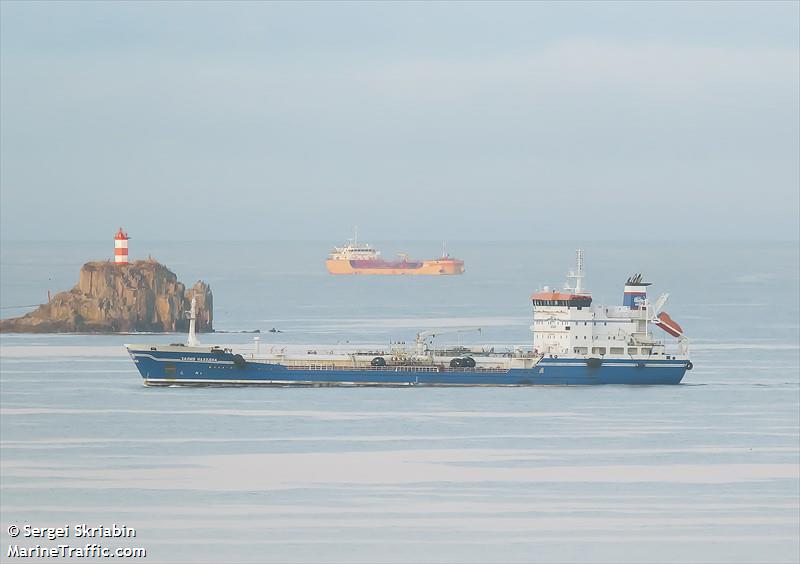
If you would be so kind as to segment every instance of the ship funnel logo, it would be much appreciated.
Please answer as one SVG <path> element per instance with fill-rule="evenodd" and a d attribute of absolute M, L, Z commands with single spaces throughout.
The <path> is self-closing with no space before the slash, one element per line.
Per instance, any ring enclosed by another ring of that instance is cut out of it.
<path fill-rule="evenodd" d="M 623 305 L 632 309 L 641 309 L 645 307 L 645 303 L 647 296 L 647 287 L 652 283 L 644 282 L 642 274 L 636 274 L 627 278 L 624 290 Z"/>

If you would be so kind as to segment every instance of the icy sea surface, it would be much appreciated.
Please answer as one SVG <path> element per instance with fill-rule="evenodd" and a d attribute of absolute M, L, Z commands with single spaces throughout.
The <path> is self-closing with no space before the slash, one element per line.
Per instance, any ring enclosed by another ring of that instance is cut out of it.
<path fill-rule="evenodd" d="M 0 340 L 0 559 L 5 561 L 9 546 L 97 545 L 145 547 L 148 562 L 740 562 L 787 563 L 800 561 L 800 375 L 797 243 L 663 243 L 584 243 L 588 283 L 596 303 L 619 304 L 625 277 L 639 271 L 652 283 L 651 296 L 669 291 L 668 312 L 690 335 L 694 367 L 680 386 L 378 389 L 145 388 L 122 344 L 175 342 L 179 335 L 1 335 Z M 329 245 L 315 242 L 169 243 L 133 239 L 132 257 L 156 257 L 188 284 L 202 277 L 214 291 L 216 329 L 227 331 L 261 329 L 262 347 L 304 346 L 314 348 L 413 340 L 417 331 L 434 327 L 481 326 L 482 332 L 454 334 L 440 342 L 505 346 L 530 343 L 530 293 L 544 285 L 561 286 L 577 243 L 450 243 L 447 250 L 466 261 L 467 274 L 459 277 L 332 277 L 323 268 Z M 109 241 L 86 243 L 2 243 L 0 303 L 4 307 L 40 303 L 52 291 L 71 288 L 84 261 L 108 256 Z M 79 524 L 135 527 L 135 539 L 51 539 L 10 537 L 9 526 L 63 527 Z M 402 251 L 419 258 L 438 256 L 441 243 L 375 242 L 387 256 Z M 201 335 L 203 342 L 250 347 L 252 334 Z M 3 318 L 31 309 L 2 309 Z"/>

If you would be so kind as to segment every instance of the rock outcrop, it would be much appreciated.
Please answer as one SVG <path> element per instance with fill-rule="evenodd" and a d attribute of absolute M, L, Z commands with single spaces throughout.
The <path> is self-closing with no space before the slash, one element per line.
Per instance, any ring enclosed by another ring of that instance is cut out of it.
<path fill-rule="evenodd" d="M 197 332 L 213 332 L 213 297 L 209 286 L 200 280 L 188 290 L 168 268 L 154 260 L 141 260 L 128 264 L 116 264 L 112 262 L 87 262 L 81 269 L 78 284 L 69 291 L 58 293 L 47 303 L 20 318 L 0 320 L 0 332 L 40 333 L 87 332 L 107 333 L 143 331 L 152 332 L 183 332 L 188 330 L 188 320 L 184 313 L 189 311 L 192 295 L 196 298 Z"/>

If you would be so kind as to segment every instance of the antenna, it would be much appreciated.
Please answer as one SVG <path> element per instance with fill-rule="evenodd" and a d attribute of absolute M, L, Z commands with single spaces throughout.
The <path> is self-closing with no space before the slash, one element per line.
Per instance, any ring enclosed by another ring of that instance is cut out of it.
<path fill-rule="evenodd" d="M 358 247 L 358 238 L 357 240 L 358 233 L 358 229 L 357 224 L 354 228 L 354 246 Z"/>

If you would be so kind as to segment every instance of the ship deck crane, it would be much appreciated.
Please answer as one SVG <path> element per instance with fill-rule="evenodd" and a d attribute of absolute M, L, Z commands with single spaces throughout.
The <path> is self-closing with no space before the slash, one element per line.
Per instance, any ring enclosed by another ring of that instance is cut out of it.
<path fill-rule="evenodd" d="M 416 353 L 419 355 L 425 355 L 425 348 L 427 339 L 432 339 L 439 335 L 448 334 L 457 334 L 475 331 L 482 332 L 482 327 L 462 327 L 460 328 L 451 328 L 431 329 L 417 333 L 416 338 Z"/>

